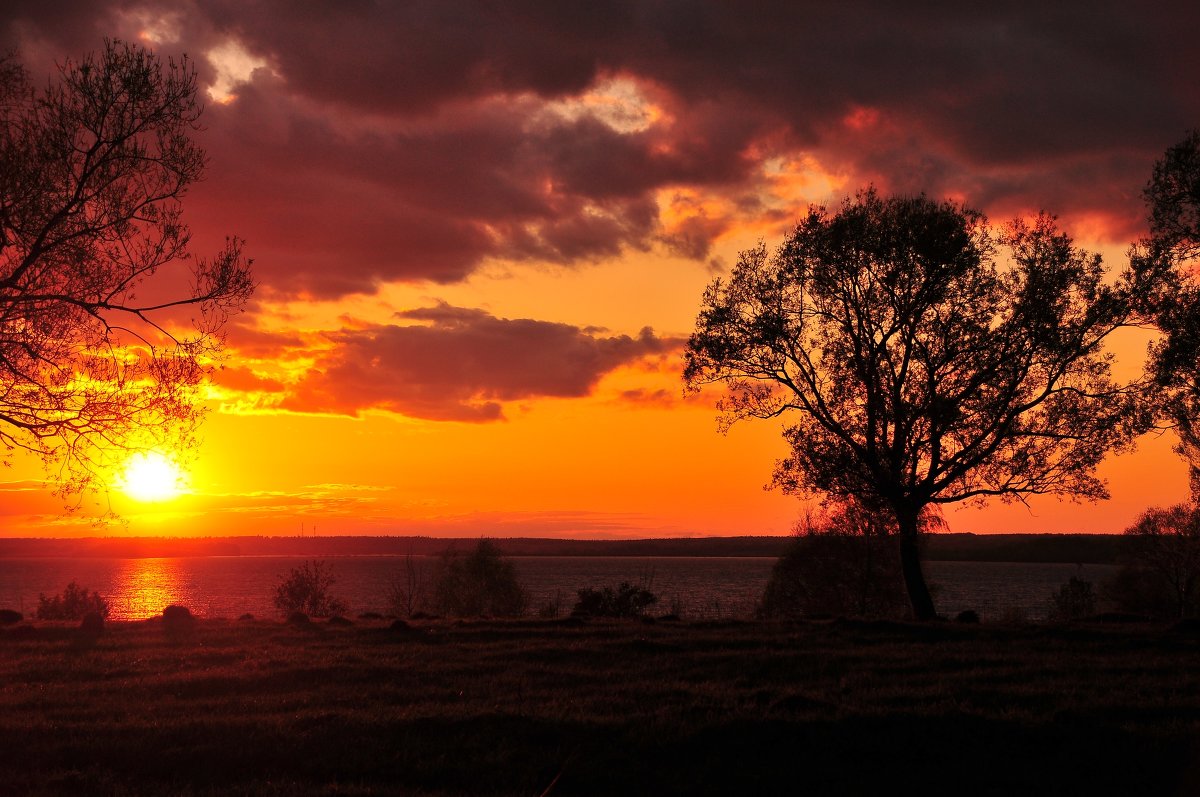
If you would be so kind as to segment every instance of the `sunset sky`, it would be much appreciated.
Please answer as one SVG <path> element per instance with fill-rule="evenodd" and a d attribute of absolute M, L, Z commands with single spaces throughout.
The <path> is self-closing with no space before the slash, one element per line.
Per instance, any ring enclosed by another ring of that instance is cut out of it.
<path fill-rule="evenodd" d="M 1200 123 L 1200 5 L 1163 2 L 1150 12 L 1127 3 L 968 4 L 830 3 L 627 2 L 122 2 L 8 0 L 0 11 L 0 47 L 16 50 L 39 86 L 61 61 L 99 49 L 105 37 L 142 42 L 164 56 L 190 55 L 199 73 L 207 106 L 198 140 L 211 155 L 207 178 L 184 198 L 196 255 L 211 256 L 231 233 L 244 238 L 259 287 L 252 304 L 229 328 L 228 358 L 210 391 L 202 446 L 189 468 L 186 496 L 139 502 L 115 489 L 107 499 L 126 525 L 97 529 L 91 505 L 69 515 L 47 490 L 39 463 L 15 455 L 0 487 L 0 535 L 388 534 L 620 537 L 789 533 L 804 507 L 800 500 L 763 490 L 782 448 L 778 424 L 760 422 L 717 433 L 714 392 L 683 397 L 680 356 L 706 285 L 760 239 L 773 247 L 812 203 L 833 205 L 862 186 L 965 200 L 998 223 L 1043 209 L 1115 267 L 1145 227 L 1141 193 L 1156 157 Z M 1184 500 L 1187 476 L 1165 435 L 1104 466 L 1113 500 L 1085 506 L 1044 497 L 1022 504 L 946 509 L 950 531 L 1120 532 L 1144 507 Z M 1138 368 L 1145 340 L 1127 339 L 1119 352 L 1126 367 Z"/>

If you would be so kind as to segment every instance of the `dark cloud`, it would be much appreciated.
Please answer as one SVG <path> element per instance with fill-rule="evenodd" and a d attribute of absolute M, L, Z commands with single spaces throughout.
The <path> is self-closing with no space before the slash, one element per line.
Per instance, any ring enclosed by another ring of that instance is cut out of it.
<path fill-rule="evenodd" d="M 857 185 L 961 196 L 996 217 L 1031 208 L 1110 219 L 1114 235 L 1135 234 L 1142 220 L 1140 190 L 1157 155 L 1200 121 L 1198 5 L 1100 2 L 953 4 L 767 2 L 753 5 L 668 0 L 580 3 L 438 0 L 398 3 L 263 0 L 60 2 L 13 0 L 0 13 L 0 43 L 19 48 L 40 66 L 96 47 L 102 35 L 131 37 L 166 18 L 163 52 L 190 51 L 206 83 L 214 72 L 204 54 L 231 37 L 266 64 L 230 105 L 208 108 L 204 141 L 213 156 L 210 177 L 187 201 L 198 238 L 234 230 L 251 240 L 261 281 L 275 292 L 333 297 L 392 280 L 458 281 L 492 255 L 572 264 L 665 242 L 674 253 L 707 260 L 713 241 L 738 219 L 698 211 L 664 229 L 655 192 L 675 186 L 702 188 L 737 201 L 753 193 L 764 159 L 783 151 L 804 151 Z M 615 76 L 639 86 L 661 114 L 645 126 L 616 124 L 593 106 L 565 115 L 548 112 L 545 101 L 569 99 Z"/>
<path fill-rule="evenodd" d="M 541 397 L 582 397 L 588 395 L 603 376 L 618 367 L 677 348 L 679 342 L 658 337 L 647 327 L 636 338 L 624 335 L 603 337 L 574 326 L 527 319 L 502 319 L 478 309 L 456 307 L 444 304 L 397 313 L 398 320 L 417 323 L 373 326 L 328 334 L 333 346 L 279 404 L 285 410 L 353 414 L 373 408 L 425 419 L 482 422 L 502 419 L 504 402 Z"/>
<path fill-rule="evenodd" d="M 695 140 L 685 146 L 660 132 L 622 134 L 592 118 L 572 119 L 546 114 L 530 102 L 488 103 L 447 116 L 405 124 L 385 122 L 375 126 L 345 122 L 293 102 L 275 78 L 263 76 L 240 90 L 238 102 L 211 107 L 204 143 L 216 154 L 207 183 L 197 187 L 188 209 L 207 226 L 234 218 L 254 241 L 260 276 L 275 291 L 331 296 L 372 289 L 380 281 L 428 279 L 445 283 L 465 277 L 488 255 L 568 264 L 616 255 L 626 248 L 645 250 L 657 240 L 661 228 L 652 191 L 670 182 L 705 184 L 741 179 L 751 166 L 735 152 L 720 157 Z"/>
<path fill-rule="evenodd" d="M 252 2 L 225 0 L 196 6 L 212 26 L 240 37 L 253 51 L 270 56 L 297 89 L 311 98 L 344 106 L 410 113 L 427 112 L 456 99 L 506 92 L 531 91 L 546 97 L 578 92 L 590 84 L 596 73 L 600 53 L 595 45 L 599 37 L 629 28 L 629 14 L 618 5 L 530 3 L 526 10 L 518 4 L 467 0 L 425 0 L 421 2 L 338 2 L 275 0 Z"/>

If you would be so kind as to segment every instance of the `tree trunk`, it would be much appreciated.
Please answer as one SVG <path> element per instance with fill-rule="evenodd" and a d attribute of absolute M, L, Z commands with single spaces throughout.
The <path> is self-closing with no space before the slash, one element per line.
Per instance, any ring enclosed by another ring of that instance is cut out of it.
<path fill-rule="evenodd" d="M 932 598 L 921 567 L 919 547 L 919 512 L 897 511 L 900 561 L 903 575 L 914 618 L 919 621 L 929 621 L 937 618 Z"/>

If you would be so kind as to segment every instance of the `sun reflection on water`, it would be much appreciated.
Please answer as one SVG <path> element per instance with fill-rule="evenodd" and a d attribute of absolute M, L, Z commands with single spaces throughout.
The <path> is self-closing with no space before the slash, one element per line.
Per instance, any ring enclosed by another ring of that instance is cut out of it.
<path fill-rule="evenodd" d="M 172 604 L 189 605 L 192 591 L 182 574 L 179 560 L 164 558 L 127 559 L 115 577 L 110 600 L 110 620 L 135 620 L 160 615 L 165 607 Z"/>

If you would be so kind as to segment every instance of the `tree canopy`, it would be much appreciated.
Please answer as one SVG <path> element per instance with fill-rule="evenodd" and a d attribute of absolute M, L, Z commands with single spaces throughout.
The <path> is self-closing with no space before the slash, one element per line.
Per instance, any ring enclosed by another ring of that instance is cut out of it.
<path fill-rule="evenodd" d="M 1193 493 L 1200 497 L 1200 287 L 1195 269 L 1200 252 L 1200 130 L 1195 130 L 1169 149 L 1156 164 L 1144 194 L 1149 211 L 1150 237 L 1133 248 L 1134 259 L 1156 264 L 1170 278 L 1164 282 L 1167 288 L 1158 292 L 1152 310 L 1163 337 L 1152 349 L 1154 371 L 1168 419 L 1179 435 L 1178 449 L 1190 466 Z"/>
<path fill-rule="evenodd" d="M 221 331 L 229 313 L 243 306 L 254 288 L 239 239 L 232 239 L 209 261 L 189 257 L 190 232 L 181 215 L 181 198 L 203 173 L 207 156 L 191 138 L 198 129 L 197 74 L 188 62 L 164 62 L 142 47 L 107 41 L 101 52 L 60 65 L 58 77 L 39 90 L 12 56 L 0 63 L 0 441 L 8 450 L 27 449 L 57 468 L 58 487 L 67 494 L 91 484 L 115 456 L 130 448 L 185 446 L 201 413 L 194 393 L 223 341 Z"/>
<path fill-rule="evenodd" d="M 1113 280 L 1099 257 L 1081 250 L 1045 215 L 994 231 L 979 211 L 925 197 L 885 197 L 866 189 L 833 213 L 816 206 L 773 254 L 763 244 L 742 253 L 730 277 L 710 284 L 686 354 L 685 382 L 692 388 L 719 381 L 729 388 L 721 405 L 725 424 L 744 418 L 787 417 L 790 454 L 777 464 L 773 483 L 786 490 L 857 500 L 895 517 L 903 574 L 915 617 L 925 620 L 936 615 L 920 566 L 917 538 L 923 518 L 939 505 L 973 499 L 1051 493 L 1092 500 L 1108 495 L 1095 469 L 1107 453 L 1129 447 L 1150 422 L 1143 379 L 1116 380 L 1105 344 L 1115 331 L 1138 320 L 1137 296 L 1146 275 L 1132 268 Z"/>
<path fill-rule="evenodd" d="M 1154 167 L 1152 176 L 1145 190 L 1145 195 L 1150 212 L 1151 237 L 1164 247 L 1174 249 L 1181 257 L 1200 255 L 1200 129 L 1192 131 L 1181 141 L 1168 149 Z"/>

